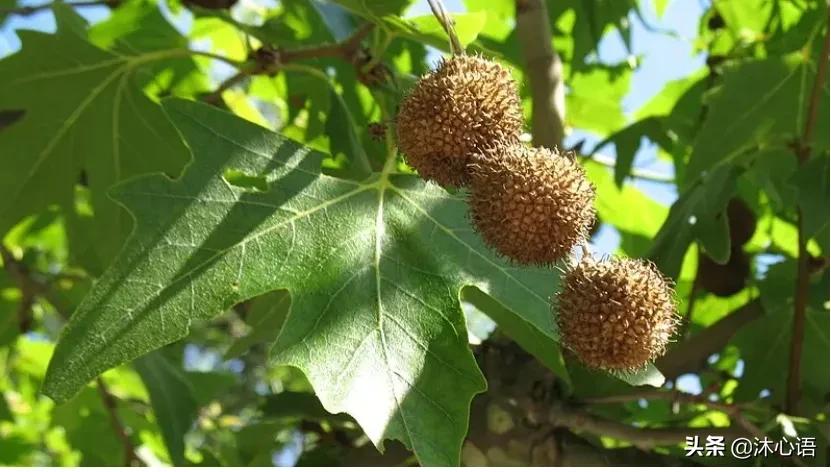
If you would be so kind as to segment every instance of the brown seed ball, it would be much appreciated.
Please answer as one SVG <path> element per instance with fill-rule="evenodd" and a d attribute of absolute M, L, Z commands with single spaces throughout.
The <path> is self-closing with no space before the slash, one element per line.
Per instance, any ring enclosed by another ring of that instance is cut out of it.
<path fill-rule="evenodd" d="M 584 241 L 595 219 L 594 201 L 595 191 L 582 169 L 572 158 L 563 156 L 545 148 L 532 148 L 517 143 L 492 146 L 474 157 L 469 168 L 471 173 L 471 190 L 469 201 L 473 223 L 486 243 L 508 258 L 520 264 L 549 265 L 568 255 L 574 246 Z"/>
<path fill-rule="evenodd" d="M 730 237 L 734 251 L 738 250 L 738 247 L 743 245 L 749 241 L 755 232 L 756 228 L 756 218 L 753 212 L 743 200 L 739 198 L 731 198 L 728 203 L 727 208 L 727 213 Z"/>
<path fill-rule="evenodd" d="M 497 63 L 477 56 L 461 55 L 443 61 L 435 72 L 423 76 L 401 104 L 397 119 L 398 144 L 408 163 L 418 171 L 422 178 L 434 181 L 443 186 L 465 186 L 468 180 L 467 167 L 470 156 L 479 149 L 503 141 L 516 140 L 521 132 L 523 117 L 516 85 L 508 71 Z"/>
<path fill-rule="evenodd" d="M 699 257 L 697 277 L 697 282 L 701 288 L 712 294 L 723 297 L 729 297 L 739 292 L 745 287 L 750 276 L 750 259 L 740 247 L 734 247 L 727 263 L 722 266 L 703 253 Z"/>
<path fill-rule="evenodd" d="M 604 370 L 637 370 L 664 353 L 668 342 L 675 332 L 678 319 L 671 282 L 662 275 L 652 263 L 641 260 L 617 259 L 598 261 L 585 258 L 565 275 L 561 289 L 555 301 L 558 311 L 556 317 L 563 345 L 571 349 L 582 362 L 589 367 Z"/>

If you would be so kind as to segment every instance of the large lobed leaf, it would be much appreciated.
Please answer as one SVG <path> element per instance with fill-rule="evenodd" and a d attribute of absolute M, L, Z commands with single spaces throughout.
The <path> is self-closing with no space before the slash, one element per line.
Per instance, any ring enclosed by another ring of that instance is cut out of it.
<path fill-rule="evenodd" d="M 136 219 L 136 228 L 122 253 L 87 296 L 63 332 L 48 371 L 43 390 L 56 401 L 65 401 L 99 373 L 185 336 L 192 322 L 210 318 L 236 303 L 276 289 L 289 289 L 292 307 L 272 351 L 272 361 L 302 368 L 327 410 L 352 414 L 379 449 L 387 438 L 399 439 L 412 448 L 423 465 L 457 464 L 471 398 L 486 386 L 469 350 L 458 294 L 464 286 L 474 285 L 499 301 L 511 313 L 521 313 L 525 326 L 554 343 L 557 336 L 547 299 L 557 286 L 557 271 L 513 267 L 486 249 L 467 221 L 464 201 L 409 175 L 391 175 L 394 155 L 383 172 L 360 183 L 320 175 L 322 156 L 257 126 L 201 104 L 173 99 L 164 106 L 191 149 L 195 160 L 177 182 L 160 175 L 137 178 L 118 186 L 114 193 Z M 234 186 L 222 177 L 229 171 L 267 181 L 267 191 Z"/>
<path fill-rule="evenodd" d="M 684 254 L 691 243 L 697 241 L 708 255 L 717 262 L 724 263 L 729 259 L 731 249 L 728 236 L 728 223 L 725 212 L 727 201 L 735 194 L 735 179 L 750 166 L 770 167 L 764 159 L 781 159 L 782 153 L 769 151 L 785 148 L 802 134 L 812 78 L 816 75 L 816 66 L 806 52 L 797 52 L 781 57 L 740 62 L 729 67 L 724 75 L 724 82 L 709 99 L 707 117 L 695 139 L 681 195 L 671 208 L 669 216 L 657 236 L 650 256 L 668 276 L 677 276 Z M 828 91 L 823 88 L 818 112 L 819 122 L 813 144 L 814 152 L 827 150 Z M 790 175 L 781 175 L 779 179 L 787 179 Z M 764 152 L 753 152 L 761 147 Z"/>
<path fill-rule="evenodd" d="M 129 226 L 118 208 L 106 195 L 107 189 L 126 177 L 153 171 L 179 173 L 187 158 L 186 151 L 159 107 L 145 96 L 142 87 L 148 79 L 141 74 L 146 66 L 161 60 L 185 56 L 183 49 L 129 53 L 108 52 L 97 48 L 83 38 L 83 21 L 69 7 L 59 4 L 55 7 L 58 31 L 53 35 L 21 30 L 22 50 L 0 61 L 0 110 L 22 110 L 22 117 L 0 132 L 0 162 L 5 170 L 0 174 L 0 185 L 5 196 L 0 201 L 0 234 L 4 233 L 23 217 L 42 210 L 53 203 L 70 210 L 74 208 L 74 188 L 83 173 L 91 192 L 91 201 L 95 214 L 95 228 L 90 234 L 109 234 L 108 238 L 96 238 L 96 250 L 99 261 L 106 261 L 117 252 Z"/>

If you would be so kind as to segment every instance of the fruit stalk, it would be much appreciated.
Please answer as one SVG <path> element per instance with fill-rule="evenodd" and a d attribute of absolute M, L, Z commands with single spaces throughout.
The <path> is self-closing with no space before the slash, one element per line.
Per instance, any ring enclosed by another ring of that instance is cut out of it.
<path fill-rule="evenodd" d="M 433 13 L 449 37 L 451 52 L 454 56 L 457 55 L 463 54 L 464 50 L 460 42 L 453 26 L 453 21 L 448 14 L 441 0 L 428 0 L 428 3 Z"/>

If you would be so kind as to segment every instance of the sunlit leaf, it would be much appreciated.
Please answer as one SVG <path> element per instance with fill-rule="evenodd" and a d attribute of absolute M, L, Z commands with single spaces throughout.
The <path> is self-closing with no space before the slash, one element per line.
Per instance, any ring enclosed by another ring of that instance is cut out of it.
<path fill-rule="evenodd" d="M 469 351 L 458 297 L 460 288 L 471 283 L 480 287 L 553 341 L 557 338 L 547 299 L 556 287 L 556 271 L 511 267 L 486 248 L 466 222 L 464 202 L 412 176 L 390 176 L 385 172 L 361 184 L 319 175 L 321 157 L 256 126 L 198 104 L 173 100 L 168 111 L 194 152 L 196 160 L 179 182 L 156 176 L 134 180 L 119 187 L 117 194 L 137 220 L 137 228 L 125 251 L 92 291 L 65 329 L 46 378 L 45 391 L 59 401 L 68 398 L 95 374 L 184 336 L 192 322 L 209 318 L 240 301 L 276 288 L 288 288 L 292 296 L 292 310 L 271 353 L 275 362 L 298 366 L 305 372 L 328 411 L 350 413 L 380 448 L 384 438 L 399 439 L 413 449 L 422 464 L 456 464 L 466 426 L 470 397 L 485 387 Z M 228 167 L 268 178 L 269 192 L 253 192 L 231 186 L 221 177 Z"/>
<path fill-rule="evenodd" d="M 68 209 L 73 209 L 73 189 L 84 171 L 90 188 L 96 232 L 108 235 L 96 241 L 96 252 L 104 261 L 115 255 L 129 228 L 129 220 L 106 195 L 107 189 L 115 183 L 133 175 L 154 171 L 164 171 L 174 176 L 186 161 L 186 150 L 158 107 L 142 93 L 139 72 L 154 61 L 184 56 L 183 50 L 169 50 L 131 55 L 118 55 L 95 48 L 65 26 L 75 14 L 60 4 L 56 7 L 59 31 L 54 35 L 25 31 L 19 32 L 24 46 L 21 51 L 0 61 L 0 109 L 26 109 L 24 118 L 0 133 L 0 150 L 5 171 L 0 174 L 0 184 L 5 196 L 0 202 L 0 233 L 4 233 L 24 216 L 45 209 L 47 205 L 57 203 Z"/>

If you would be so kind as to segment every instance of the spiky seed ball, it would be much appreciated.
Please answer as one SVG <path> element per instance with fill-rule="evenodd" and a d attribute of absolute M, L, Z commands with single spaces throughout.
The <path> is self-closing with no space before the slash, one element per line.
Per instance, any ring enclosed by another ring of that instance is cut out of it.
<path fill-rule="evenodd" d="M 595 195 L 594 187 L 586 178 L 584 171 L 573 159 L 544 148 L 530 148 L 519 143 L 495 145 L 474 156 L 469 167 L 471 174 L 471 190 L 469 201 L 473 223 L 486 243 L 515 262 L 525 264 L 548 265 L 568 255 L 574 246 L 585 240 L 595 218 L 593 203 Z"/>
<path fill-rule="evenodd" d="M 554 302 L 558 312 L 555 316 L 561 335 L 562 343 L 573 351 L 584 364 L 592 368 L 615 371 L 628 371 L 637 370 L 663 353 L 678 324 L 678 319 L 671 281 L 665 278 L 652 263 L 641 260 L 615 259 L 597 261 L 585 257 L 580 263 L 570 269 L 563 279 L 563 287 Z"/>
<path fill-rule="evenodd" d="M 755 215 L 745 202 L 739 198 L 735 197 L 730 199 L 727 206 L 727 210 L 730 238 L 733 246 L 741 246 L 748 242 L 754 234 L 756 227 L 756 219 Z"/>
<path fill-rule="evenodd" d="M 478 56 L 459 55 L 442 62 L 437 70 L 422 77 L 401 104 L 397 119 L 397 132 L 399 148 L 405 156 L 409 165 L 415 168 L 424 179 L 432 180 L 443 186 L 461 186 L 467 184 L 468 176 L 466 167 L 470 156 L 480 148 L 499 142 L 518 139 L 522 129 L 523 117 L 516 85 L 508 71 L 497 63 Z"/>

